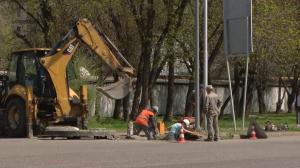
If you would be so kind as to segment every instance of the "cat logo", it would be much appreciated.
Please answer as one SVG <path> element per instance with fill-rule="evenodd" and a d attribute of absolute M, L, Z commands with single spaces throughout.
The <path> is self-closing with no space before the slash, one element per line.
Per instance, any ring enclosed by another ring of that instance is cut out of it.
<path fill-rule="evenodd" d="M 71 44 L 70 44 L 67 50 L 68 53 L 72 53 L 72 52 L 74 48 L 75 47 Z"/>
<path fill-rule="evenodd" d="M 77 42 L 74 43 L 73 41 L 73 43 L 69 45 L 67 49 L 63 52 L 63 55 L 67 56 L 71 55 L 74 50 L 75 46 L 76 46 Z"/>

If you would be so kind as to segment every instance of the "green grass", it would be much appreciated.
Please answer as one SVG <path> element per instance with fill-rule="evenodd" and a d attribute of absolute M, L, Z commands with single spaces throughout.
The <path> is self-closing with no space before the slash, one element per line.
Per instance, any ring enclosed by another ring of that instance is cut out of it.
<path fill-rule="evenodd" d="M 244 127 L 244 131 L 241 131 L 242 121 L 242 119 L 236 119 L 236 131 L 234 131 L 234 127 L 232 115 L 226 115 L 222 118 L 224 119 L 219 120 L 219 126 L 220 132 L 227 132 L 231 135 L 236 134 L 246 134 L 251 118 L 254 118 L 261 127 L 263 127 L 268 120 L 272 121 L 276 126 L 282 123 L 282 124 L 286 124 L 289 126 L 289 130 L 290 132 L 295 131 L 300 131 L 300 127 L 295 127 L 296 118 L 295 113 L 282 113 L 280 114 L 270 113 L 262 115 L 254 113 L 252 113 L 249 117 L 245 118 Z M 126 132 L 127 130 L 127 123 L 123 122 L 123 118 L 120 120 L 115 120 L 111 118 L 104 118 L 98 119 L 95 117 L 90 117 L 88 118 L 89 122 L 89 128 L 105 128 L 108 130 L 115 130 L 118 132 Z M 166 122 L 164 123 L 165 127 L 166 128 L 173 124 L 177 122 L 178 117 L 174 115 L 172 122 Z M 156 121 L 163 121 L 163 116 L 158 116 Z"/>
<path fill-rule="evenodd" d="M 95 117 L 89 117 L 88 120 L 88 127 L 91 128 L 104 128 L 108 130 L 114 130 L 118 132 L 126 132 L 127 130 L 127 123 L 122 120 L 116 120 L 112 118 L 101 118 L 100 120 Z"/>
<path fill-rule="evenodd" d="M 234 127 L 232 115 L 225 115 L 223 119 L 219 120 L 219 124 L 220 132 L 229 132 L 232 134 L 244 134 L 247 132 L 250 120 L 253 118 L 256 120 L 260 127 L 263 127 L 267 121 L 272 121 L 273 125 L 285 124 L 289 126 L 289 132 L 298 131 L 300 131 L 300 127 L 295 127 L 296 123 L 296 117 L 295 113 L 283 113 L 279 114 L 271 113 L 263 114 L 263 115 L 255 113 L 252 113 L 249 117 L 245 118 L 244 127 L 244 131 L 241 131 L 242 123 L 242 118 L 236 119 L 236 131 L 234 131 L 233 127 Z"/>

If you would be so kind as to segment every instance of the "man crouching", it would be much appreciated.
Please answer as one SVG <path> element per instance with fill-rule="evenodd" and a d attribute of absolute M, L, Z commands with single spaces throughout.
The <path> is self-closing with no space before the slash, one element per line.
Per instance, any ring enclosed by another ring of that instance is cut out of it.
<path fill-rule="evenodd" d="M 157 129 L 156 126 L 155 114 L 158 112 L 158 108 L 157 106 L 153 106 L 152 109 L 149 110 L 147 109 L 142 110 L 141 114 L 136 118 L 136 125 L 138 128 L 136 135 L 140 135 L 139 134 L 142 129 L 148 136 L 148 140 L 153 140 L 153 132 Z"/>
<path fill-rule="evenodd" d="M 165 140 L 172 141 L 177 141 L 179 137 L 181 126 L 183 127 L 183 132 L 186 132 L 192 134 L 194 133 L 188 130 L 187 129 L 190 123 L 189 124 L 189 120 L 185 119 L 184 118 L 183 123 L 176 123 L 169 127 L 168 128 L 169 132 L 165 138 Z"/>

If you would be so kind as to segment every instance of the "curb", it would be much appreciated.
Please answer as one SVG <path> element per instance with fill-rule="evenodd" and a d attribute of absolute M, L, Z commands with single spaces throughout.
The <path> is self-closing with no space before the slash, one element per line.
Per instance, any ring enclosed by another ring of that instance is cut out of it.
<path fill-rule="evenodd" d="M 272 133 L 267 133 L 265 134 L 269 137 L 276 137 L 291 136 L 300 136 L 300 132 L 276 132 Z M 232 139 L 243 139 L 245 138 L 241 138 L 241 135 L 232 135 Z"/>

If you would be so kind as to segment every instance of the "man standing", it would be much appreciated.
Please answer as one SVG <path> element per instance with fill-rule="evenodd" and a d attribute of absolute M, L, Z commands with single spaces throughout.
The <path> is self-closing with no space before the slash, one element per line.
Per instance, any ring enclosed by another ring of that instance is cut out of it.
<path fill-rule="evenodd" d="M 199 102 L 200 106 L 200 126 L 203 122 L 203 118 L 204 119 L 202 115 L 203 111 L 203 98 L 204 94 L 203 96 L 204 89 L 204 85 L 200 84 L 202 85 L 199 85 L 199 91 L 200 89 L 199 98 L 200 104 Z M 193 92 L 189 95 L 188 100 L 188 102 L 194 103 L 193 104 L 195 107 L 195 90 L 193 90 Z"/>
<path fill-rule="evenodd" d="M 296 111 L 296 125 L 298 128 L 299 124 L 299 119 L 300 105 L 300 89 L 299 87 L 298 92 L 296 97 L 296 101 L 295 105 L 296 103 L 296 109 L 295 107 Z"/>
<path fill-rule="evenodd" d="M 204 110 L 207 115 L 207 124 L 208 134 L 208 138 L 203 141 L 210 141 L 210 142 L 214 141 L 218 141 L 219 135 L 218 121 L 219 109 L 221 105 L 221 102 L 217 94 L 213 92 L 213 88 L 211 84 L 206 87 L 207 95 L 205 102 L 205 108 Z M 215 133 L 213 137 L 213 135 L 212 129 L 214 128 Z"/>
<path fill-rule="evenodd" d="M 155 129 L 156 131 L 156 124 L 155 115 L 158 111 L 158 107 L 157 106 L 153 106 L 152 109 L 148 110 L 149 109 L 144 109 L 136 119 L 136 124 L 135 124 L 138 128 L 136 135 L 140 135 L 139 134 L 142 129 L 144 132 L 148 133 L 148 140 L 153 140 L 153 133 Z"/>

